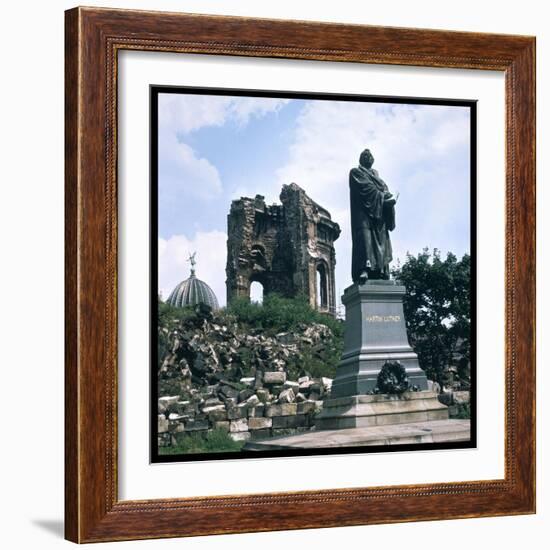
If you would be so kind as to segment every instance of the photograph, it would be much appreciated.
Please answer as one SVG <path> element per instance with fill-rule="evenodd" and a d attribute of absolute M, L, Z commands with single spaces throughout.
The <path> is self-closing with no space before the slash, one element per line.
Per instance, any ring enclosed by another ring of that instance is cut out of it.
<path fill-rule="evenodd" d="M 399 97 L 152 85 L 150 89 L 150 158 L 151 462 L 471 448 L 476 447 L 476 100 Z"/>
<path fill-rule="evenodd" d="M 2 86 L 4 141 L 3 174 L 4 296 L 4 416 L 11 440 L 2 454 L 3 548 L 62 550 L 73 544 L 116 544 L 162 550 L 183 544 L 186 550 L 321 550 L 361 545 L 412 550 L 464 550 L 485 541 L 506 550 L 546 540 L 550 518 L 550 477 L 543 475 L 549 448 L 550 399 L 544 399 L 550 307 L 545 307 L 545 267 L 550 269 L 550 249 L 544 242 L 550 196 L 543 188 L 550 161 L 550 133 L 541 121 L 549 120 L 550 43 L 544 3 L 527 0 L 515 9 L 469 0 L 447 7 L 443 2 L 318 2 L 230 0 L 113 0 L 85 5 L 31 1 L 3 5 L 4 73 L 13 77 Z"/>

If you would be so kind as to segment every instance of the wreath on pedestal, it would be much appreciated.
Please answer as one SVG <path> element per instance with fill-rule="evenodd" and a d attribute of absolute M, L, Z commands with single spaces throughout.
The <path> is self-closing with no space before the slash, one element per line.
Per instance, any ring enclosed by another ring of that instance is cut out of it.
<path fill-rule="evenodd" d="M 401 394 L 409 389 L 409 383 L 406 371 L 402 364 L 398 361 L 387 361 L 382 367 L 377 378 L 377 393 L 384 394 Z"/>

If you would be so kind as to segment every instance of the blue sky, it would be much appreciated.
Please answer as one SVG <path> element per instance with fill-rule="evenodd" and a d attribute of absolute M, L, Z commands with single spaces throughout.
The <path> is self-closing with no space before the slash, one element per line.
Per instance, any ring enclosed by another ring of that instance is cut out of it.
<path fill-rule="evenodd" d="M 344 102 L 317 100 L 279 99 L 179 94 L 159 94 L 159 288 L 165 298 L 175 285 L 189 275 L 188 252 L 197 251 L 197 275 L 213 288 L 221 304 L 225 304 L 226 223 L 231 200 L 244 196 L 264 195 L 267 202 L 277 202 L 283 183 L 296 182 L 318 203 L 329 210 L 342 229 L 342 235 L 335 244 L 337 262 L 336 279 L 339 295 L 350 283 L 351 244 L 349 226 L 348 175 L 363 148 L 370 148 L 375 158 L 374 166 L 393 192 L 401 193 L 397 207 L 397 228 L 392 234 L 394 257 L 403 260 L 407 252 L 416 253 L 426 246 L 461 255 L 469 251 L 470 165 L 469 108 L 460 107 Z"/>

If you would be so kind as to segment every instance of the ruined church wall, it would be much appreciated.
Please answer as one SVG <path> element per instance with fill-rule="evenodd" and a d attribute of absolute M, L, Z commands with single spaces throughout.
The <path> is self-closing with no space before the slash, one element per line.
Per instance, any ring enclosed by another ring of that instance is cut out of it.
<path fill-rule="evenodd" d="M 302 294 L 307 297 L 312 307 L 318 307 L 317 271 L 321 263 L 326 271 L 326 309 L 334 313 L 336 304 L 335 279 L 335 253 L 333 242 L 338 238 L 340 231 L 338 224 L 332 221 L 328 212 L 310 199 L 297 184 L 283 185 L 280 205 L 266 205 L 263 196 L 257 195 L 254 199 L 242 198 L 232 203 L 228 219 L 227 297 L 229 303 L 234 297 L 249 296 L 251 281 L 258 281 L 264 286 L 264 295 L 273 292 L 290 297 Z"/>

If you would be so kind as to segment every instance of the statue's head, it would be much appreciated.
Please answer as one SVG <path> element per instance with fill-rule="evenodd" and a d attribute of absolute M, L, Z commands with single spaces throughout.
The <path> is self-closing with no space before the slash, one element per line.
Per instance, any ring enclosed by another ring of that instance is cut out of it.
<path fill-rule="evenodd" d="M 374 158 L 372 154 L 369 149 L 366 149 L 361 153 L 359 161 L 360 165 L 366 168 L 371 168 L 374 162 Z"/>

